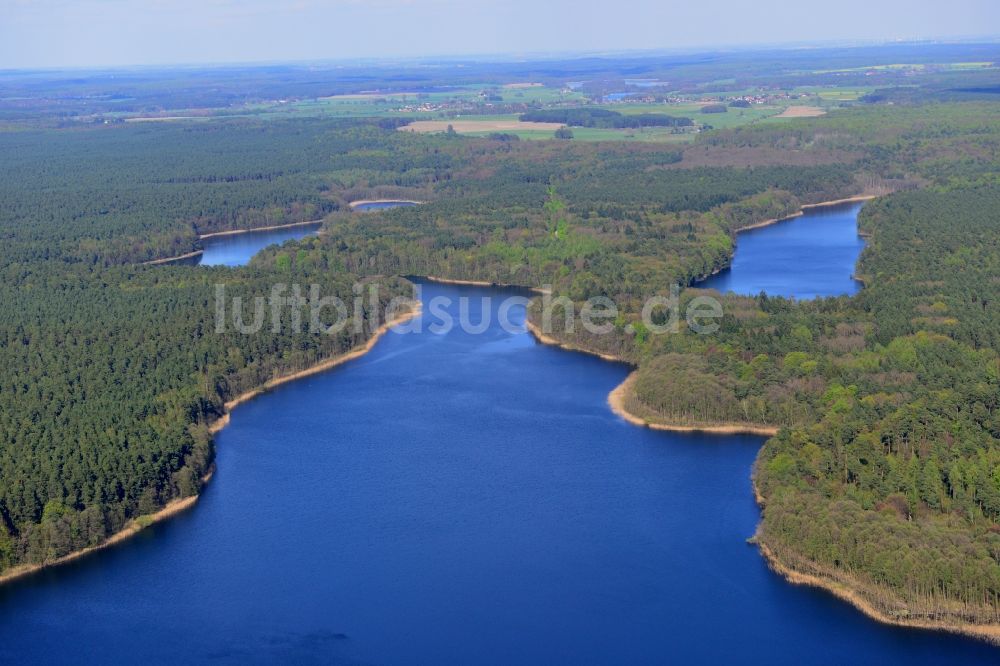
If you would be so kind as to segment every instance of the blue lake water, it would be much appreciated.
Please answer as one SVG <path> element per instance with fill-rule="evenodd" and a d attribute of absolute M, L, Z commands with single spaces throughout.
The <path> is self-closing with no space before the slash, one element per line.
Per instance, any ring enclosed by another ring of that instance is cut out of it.
<path fill-rule="evenodd" d="M 322 224 L 321 223 L 268 231 L 253 231 L 245 233 L 214 237 L 202 241 L 203 251 L 196 263 L 200 265 L 222 266 L 238 266 L 247 264 L 251 257 L 265 247 L 275 244 L 280 244 L 290 240 L 297 240 L 316 233 Z"/>
<path fill-rule="evenodd" d="M 354 210 L 362 212 L 369 211 L 383 210 L 402 207 L 411 207 L 419 204 L 411 201 L 373 201 L 371 202 L 355 204 Z"/>
<path fill-rule="evenodd" d="M 768 295 L 807 299 L 856 293 L 862 286 L 853 278 L 855 265 L 865 242 L 858 234 L 856 220 L 862 204 L 855 202 L 810 209 L 802 216 L 763 227 L 742 232 L 737 235 L 737 247 L 731 267 L 701 282 L 697 286 L 746 295 L 755 295 L 764 290 Z"/>
<path fill-rule="evenodd" d="M 996 663 L 1000 650 L 962 637 L 882 626 L 820 590 L 792 586 L 770 571 L 754 547 L 746 543 L 759 519 L 748 477 L 761 437 L 666 433 L 630 426 L 607 409 L 606 394 L 629 373 L 624 366 L 538 344 L 520 328 L 509 333 L 496 324 L 500 290 L 425 284 L 423 298 L 450 297 L 454 314 L 458 298 L 468 297 L 473 324 L 488 312 L 492 323 L 485 333 L 389 333 L 368 355 L 338 368 L 281 387 L 235 409 L 230 425 L 217 436 L 218 472 L 194 509 L 99 554 L 0 588 L 0 663 L 410 664 L 415 663 L 529 664 L 638 663 L 901 664 Z M 523 309 L 514 308 L 515 323 L 523 323 Z"/>

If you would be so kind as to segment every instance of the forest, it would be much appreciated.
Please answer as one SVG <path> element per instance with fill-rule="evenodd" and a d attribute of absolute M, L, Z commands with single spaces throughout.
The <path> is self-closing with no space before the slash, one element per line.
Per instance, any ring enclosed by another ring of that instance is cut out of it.
<path fill-rule="evenodd" d="M 557 330 L 562 341 L 623 358 L 638 368 L 627 408 L 651 422 L 699 426 L 721 423 L 779 428 L 760 452 L 754 475 L 764 508 L 758 539 L 788 566 L 850 584 L 888 614 L 953 622 L 1000 622 L 1000 313 L 1000 221 L 1000 122 L 990 101 L 889 104 L 877 101 L 823 116 L 710 132 L 685 145 L 527 141 L 404 133 L 379 120 L 227 120 L 197 123 L 21 129 L 0 134 L 0 321 L 0 568 L 44 562 L 101 540 L 174 498 L 196 494 L 214 456 L 208 424 L 221 415 L 225 401 L 282 373 L 302 368 L 365 342 L 373 324 L 334 337 L 266 328 L 255 336 L 213 332 L 213 284 L 247 297 L 264 294 L 276 280 L 315 283 L 348 300 L 351 283 L 380 278 L 385 299 L 408 292 L 403 275 L 431 275 L 553 288 L 577 303 L 597 294 L 614 298 L 622 311 L 610 336 Z M 685 300 L 700 294 L 697 280 L 729 264 L 737 232 L 745 226 L 794 213 L 807 204 L 860 194 L 879 196 L 862 210 L 861 229 L 870 238 L 857 270 L 867 286 L 859 295 L 799 303 L 780 298 L 722 296 L 725 315 L 716 336 L 653 335 L 638 321 L 642 301 L 679 283 Z M 201 233 L 323 218 L 322 235 L 267 250 L 242 269 L 142 265 L 198 248 Z M 364 214 L 350 212 L 350 201 L 381 197 L 413 198 L 427 204 Z M 618 122 L 592 113 L 581 122 Z"/>
<path fill-rule="evenodd" d="M 189 250 L 202 232 L 314 218 L 337 209 L 341 202 L 325 196 L 317 184 L 333 182 L 304 167 L 312 156 L 333 154 L 346 162 L 319 164 L 330 173 L 339 167 L 348 183 L 358 164 L 351 148 L 375 151 L 381 133 L 405 143 L 407 136 L 364 127 L 306 128 L 227 127 L 90 130 L 84 132 L 0 133 L 7 161 L 3 161 L 0 269 L 0 454 L 0 569 L 24 563 L 42 563 L 102 541 L 131 521 L 151 513 L 173 499 L 196 494 L 214 459 L 209 424 L 223 414 L 223 403 L 274 378 L 362 345 L 376 325 L 374 308 L 366 307 L 361 327 L 350 325 L 334 336 L 266 327 L 255 336 L 215 331 L 215 284 L 225 283 L 228 295 L 249 300 L 270 290 L 275 274 L 243 269 L 139 266 L 141 260 Z M 297 281 L 350 302 L 357 275 L 311 270 Z M 391 297 L 411 293 L 403 280 L 383 279 L 380 310 Z M 386 161 L 366 156 L 364 165 L 375 173 Z M 398 169 L 392 168 L 393 182 L 401 182 Z"/>
<path fill-rule="evenodd" d="M 214 284 L 224 282 L 228 295 L 251 299 L 270 290 L 274 276 L 250 270 L 122 267 L 98 272 L 76 267 L 27 274 L 16 288 L 6 284 L 0 290 L 0 307 L 8 315 L 0 329 L 0 517 L 0 565 L 46 562 L 86 546 L 96 545 L 134 519 L 152 513 L 172 499 L 196 494 L 214 459 L 208 425 L 223 414 L 223 403 L 277 376 L 305 368 L 364 343 L 375 324 L 366 321 L 360 334 L 350 325 L 335 337 L 266 327 L 256 335 L 238 334 L 232 326 L 222 335 L 215 330 Z M 323 295 L 336 295 L 350 303 L 354 275 L 312 273 L 302 283 L 320 285 Z M 410 293 L 402 282 L 386 281 L 381 292 L 384 299 Z"/>

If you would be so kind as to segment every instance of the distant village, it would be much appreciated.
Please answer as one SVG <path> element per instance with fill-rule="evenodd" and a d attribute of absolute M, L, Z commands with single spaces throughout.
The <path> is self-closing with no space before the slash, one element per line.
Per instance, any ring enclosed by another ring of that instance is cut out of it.
<path fill-rule="evenodd" d="M 520 102 L 506 101 L 497 92 L 486 89 L 475 98 L 456 98 L 441 100 L 431 100 L 429 95 L 416 93 L 414 101 L 405 101 L 392 109 L 396 112 L 406 114 L 436 114 L 448 116 L 467 115 L 492 115 L 525 113 L 534 110 L 568 105 L 579 106 L 583 104 L 621 105 L 706 104 L 722 104 L 738 108 L 772 104 L 810 97 L 806 94 L 779 90 L 732 96 L 700 94 L 668 94 L 653 92 L 618 92 L 599 95 L 587 95 L 586 102 L 577 98 L 561 104 L 542 104 L 538 102 Z M 562 92 L 570 94 L 576 91 L 566 87 Z M 384 101 L 392 100 L 388 97 Z"/>

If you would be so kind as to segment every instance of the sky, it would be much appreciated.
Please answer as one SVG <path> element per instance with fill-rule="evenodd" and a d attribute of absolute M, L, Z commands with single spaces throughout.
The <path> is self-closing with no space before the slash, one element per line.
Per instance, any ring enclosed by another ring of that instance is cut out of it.
<path fill-rule="evenodd" d="M 684 49 L 840 41 L 877 41 L 959 38 L 1000 34 L 1000 0 L 363 0 L 0 0 L 0 69 L 321 60 L 464 55 L 505 55 L 659 49 Z"/>

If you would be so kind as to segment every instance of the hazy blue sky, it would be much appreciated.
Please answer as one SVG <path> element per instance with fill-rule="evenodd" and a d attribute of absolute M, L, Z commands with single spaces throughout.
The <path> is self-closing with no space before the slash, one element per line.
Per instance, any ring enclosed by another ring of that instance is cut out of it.
<path fill-rule="evenodd" d="M 884 40 L 997 34 L 1000 30 L 1000 0 L 617 0 L 291 0 L 283 3 L 265 0 L 0 0 L 0 68 L 329 59 L 364 57 L 685 48 L 708 46 L 835 40 Z"/>

